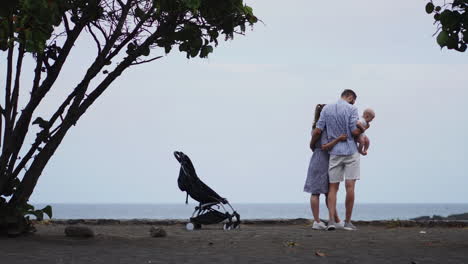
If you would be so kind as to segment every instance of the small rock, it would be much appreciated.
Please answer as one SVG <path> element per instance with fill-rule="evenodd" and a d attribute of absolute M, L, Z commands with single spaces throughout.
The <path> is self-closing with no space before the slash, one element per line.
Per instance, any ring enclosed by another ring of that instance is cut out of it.
<path fill-rule="evenodd" d="M 164 229 L 160 227 L 154 227 L 153 225 L 150 229 L 150 233 L 151 237 L 166 237 L 167 235 L 166 231 Z"/>
<path fill-rule="evenodd" d="M 80 237 L 85 238 L 94 237 L 95 235 L 94 231 L 90 228 L 85 226 L 68 226 L 65 228 L 65 232 L 66 236 L 71 237 Z"/>

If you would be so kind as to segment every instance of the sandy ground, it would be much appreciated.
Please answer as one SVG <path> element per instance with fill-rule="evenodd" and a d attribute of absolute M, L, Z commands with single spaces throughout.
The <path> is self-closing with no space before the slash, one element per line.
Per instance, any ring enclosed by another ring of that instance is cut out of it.
<path fill-rule="evenodd" d="M 216 263 L 428 263 L 468 263 L 468 228 L 446 228 L 442 227 L 428 228 L 413 227 L 407 228 L 399 227 L 395 228 L 368 226 L 361 226 L 358 231 L 314 231 L 307 225 L 273 225 L 265 224 L 243 225 L 240 230 L 224 231 L 220 225 L 209 226 L 197 231 L 186 231 L 183 225 L 162 226 L 169 235 L 163 238 L 153 238 L 149 236 L 149 225 L 102 225 L 90 226 L 97 234 L 95 238 L 87 239 L 67 238 L 64 234 L 65 225 L 64 224 L 37 225 L 38 230 L 36 234 L 25 237 L 13 238 L 0 238 L 0 264 L 39 263 L 75 264 L 82 263 Z M 325 256 L 316 256 L 317 252 L 325 253 Z"/>

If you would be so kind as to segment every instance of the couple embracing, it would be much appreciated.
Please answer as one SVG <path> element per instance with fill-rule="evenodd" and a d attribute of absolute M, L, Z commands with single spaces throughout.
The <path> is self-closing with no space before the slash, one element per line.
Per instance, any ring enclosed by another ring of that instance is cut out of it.
<path fill-rule="evenodd" d="M 316 108 L 310 147 L 313 151 L 304 188 L 305 192 L 311 193 L 310 203 L 314 219 L 312 228 L 320 230 L 333 230 L 337 229 L 356 230 L 355 226 L 350 222 L 354 205 L 354 192 L 356 180 L 360 180 L 360 155 L 366 155 L 370 142 L 364 133 L 375 116 L 373 109 L 366 109 L 363 114 L 362 119 L 359 119 L 358 111 L 354 104 L 357 98 L 355 91 L 347 89 L 341 95 L 341 99 L 336 103 L 325 105 L 319 104 Z M 336 208 L 337 194 L 340 184 L 345 180 L 346 196 L 346 214 L 344 222 L 340 220 Z M 329 215 L 328 226 L 319 219 L 319 200 L 320 194 L 325 194 Z"/>

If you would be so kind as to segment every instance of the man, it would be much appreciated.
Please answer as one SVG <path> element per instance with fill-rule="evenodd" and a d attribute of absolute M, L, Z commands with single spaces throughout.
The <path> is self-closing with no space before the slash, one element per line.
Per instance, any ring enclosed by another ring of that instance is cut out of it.
<path fill-rule="evenodd" d="M 355 91 L 347 89 L 342 92 L 340 100 L 333 104 L 329 104 L 324 107 L 321 113 L 320 118 L 313 132 L 311 145 L 314 145 L 320 138 L 322 131 L 326 129 L 329 142 L 344 134 L 348 136 L 347 140 L 338 142 L 330 151 L 329 172 L 329 191 L 328 196 L 329 222 L 326 230 L 334 230 L 338 227 L 334 222 L 336 211 L 336 206 L 337 194 L 340 182 L 345 180 L 346 194 L 346 216 L 343 228 L 346 230 L 356 230 L 356 227 L 351 223 L 351 219 L 354 203 L 354 196 L 355 183 L 360 177 L 360 155 L 359 155 L 356 142 L 354 138 L 364 132 L 356 126 L 359 118 L 357 108 L 353 105 L 357 98 Z"/>

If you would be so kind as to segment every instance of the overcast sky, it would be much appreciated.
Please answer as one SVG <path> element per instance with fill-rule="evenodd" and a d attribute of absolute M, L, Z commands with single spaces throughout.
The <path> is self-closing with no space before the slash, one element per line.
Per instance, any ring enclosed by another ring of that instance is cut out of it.
<path fill-rule="evenodd" d="M 369 0 L 343 1 L 321 1 L 299 0 L 290 1 L 252 0 L 247 2 L 264 24 L 258 22 L 253 31 L 220 45 L 208 59 L 185 60 L 184 55 L 173 53 L 156 62 L 132 68 L 116 81 L 69 133 L 44 172 L 32 197 L 33 202 L 131 203 L 184 203 L 185 195 L 176 188 L 179 165 L 172 155 L 173 150 L 183 151 L 190 156 L 201 178 L 216 191 L 234 203 L 249 203 L 308 202 L 308 194 L 302 192 L 311 153 L 308 146 L 315 104 L 335 102 L 343 89 L 350 88 L 358 93 L 357 106 L 361 112 L 366 107 L 375 108 L 376 117 L 368 134 L 372 143 L 368 156 L 361 159 L 361 177 L 356 190 L 358 203 L 467 203 L 468 126 L 466 105 L 468 77 L 468 55 L 440 49 L 432 36 L 435 30 L 431 16 L 425 14 L 423 0 L 380 2 Z M 93 42 L 82 41 L 76 47 L 52 95 L 58 97 L 73 87 L 86 70 L 86 62 L 92 59 Z M 60 102 L 52 100 L 40 110 L 45 112 Z M 344 199 L 344 189 L 340 193 L 340 202 Z"/>

